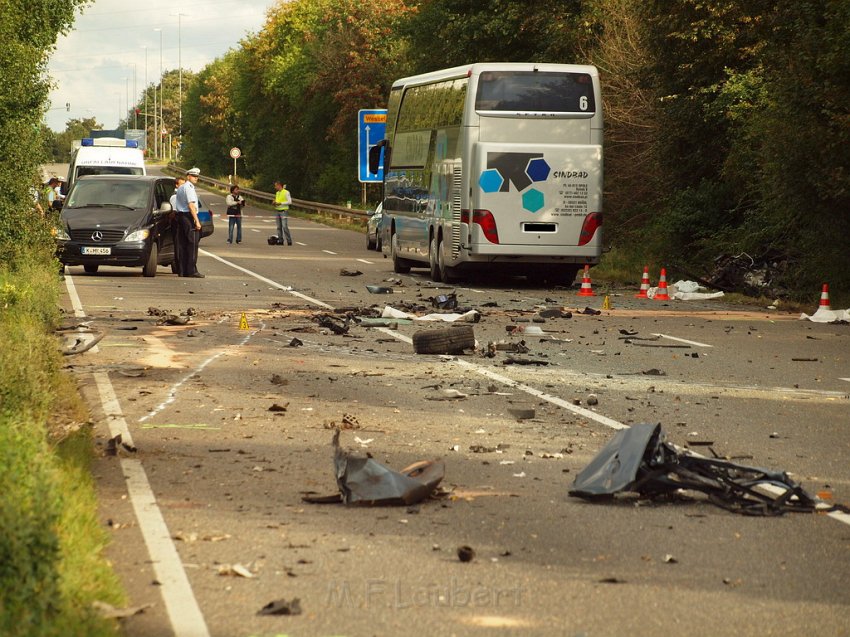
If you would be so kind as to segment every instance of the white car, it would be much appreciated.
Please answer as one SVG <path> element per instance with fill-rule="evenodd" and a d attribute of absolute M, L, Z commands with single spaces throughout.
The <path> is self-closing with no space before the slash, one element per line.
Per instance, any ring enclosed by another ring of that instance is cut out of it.
<path fill-rule="evenodd" d="M 371 213 L 367 221 L 367 249 L 381 251 L 382 249 L 381 227 L 382 215 L 382 202 L 378 204 L 375 211 Z"/>

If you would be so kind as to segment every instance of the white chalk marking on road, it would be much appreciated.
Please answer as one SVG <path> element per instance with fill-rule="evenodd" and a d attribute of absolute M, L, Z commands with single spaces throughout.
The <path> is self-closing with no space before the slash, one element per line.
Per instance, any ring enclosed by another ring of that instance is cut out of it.
<path fill-rule="evenodd" d="M 321 251 L 331 255 L 337 255 L 337 253 L 329 250 L 323 250 Z"/>
<path fill-rule="evenodd" d="M 260 230 L 253 228 L 248 229 L 252 232 L 259 233 L 260 231 Z"/>
<path fill-rule="evenodd" d="M 201 249 L 199 253 L 203 254 L 242 272 L 275 288 L 288 293 L 301 299 L 327 309 L 334 309 L 333 306 L 299 292 L 293 290 L 291 286 L 285 286 L 225 259 L 205 250 Z"/>
<path fill-rule="evenodd" d="M 293 242 L 297 245 L 301 246 L 305 246 L 308 244 L 301 242 L 297 241 Z"/>
<path fill-rule="evenodd" d="M 850 378 L 839 378 L 839 380 L 847 381 L 850 382 Z"/>
<path fill-rule="evenodd" d="M 669 339 L 675 341 L 699 347 L 711 348 L 714 346 L 689 340 L 679 338 L 663 334 L 656 333 L 652 336 L 656 336 Z"/>
<path fill-rule="evenodd" d="M 373 264 L 373 262 L 366 259 L 357 258 L 356 261 L 366 264 L 370 264 L 369 265 Z"/>
<path fill-rule="evenodd" d="M 161 403 L 138 420 L 140 423 L 150 419 L 162 411 L 176 400 L 177 393 L 180 388 L 195 375 L 200 373 L 203 369 L 218 358 L 227 353 L 226 350 L 217 353 L 205 360 L 200 365 L 171 387 L 168 397 Z M 264 324 L 257 330 L 250 331 L 236 346 L 239 347 L 245 345 L 252 336 L 265 327 Z"/>
<path fill-rule="evenodd" d="M 169 620 L 175 637 L 209 637 L 209 631 L 184 569 L 141 462 L 137 460 L 120 458 L 121 469 L 126 481 L 128 494 L 149 554 Z M 132 445 L 132 439 L 107 372 L 96 372 L 94 375 L 111 436 L 121 435 L 123 442 Z"/>

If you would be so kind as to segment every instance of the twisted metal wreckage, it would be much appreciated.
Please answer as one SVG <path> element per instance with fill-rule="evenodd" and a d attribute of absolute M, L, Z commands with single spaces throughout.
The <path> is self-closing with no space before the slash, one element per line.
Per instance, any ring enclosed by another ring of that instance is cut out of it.
<path fill-rule="evenodd" d="M 645 498 L 671 497 L 681 490 L 691 490 L 705 493 L 713 504 L 733 512 L 748 515 L 774 516 L 789 512 L 814 512 L 819 502 L 783 472 L 741 465 L 720 459 L 703 457 L 679 449 L 667 441 L 660 424 L 639 424 L 618 432 L 612 439 L 576 477 L 569 494 L 590 500 L 609 499 L 620 492 L 634 492 Z"/>

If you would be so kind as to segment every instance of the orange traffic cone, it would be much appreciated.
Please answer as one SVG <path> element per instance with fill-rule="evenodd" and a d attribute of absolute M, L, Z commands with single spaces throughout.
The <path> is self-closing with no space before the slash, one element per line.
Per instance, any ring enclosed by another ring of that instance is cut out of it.
<path fill-rule="evenodd" d="M 643 272 L 641 284 L 640 288 L 639 293 L 635 295 L 635 298 L 648 298 L 647 292 L 649 288 L 649 281 L 648 268 L 649 267 L 645 266 Z"/>
<path fill-rule="evenodd" d="M 829 295 L 828 284 L 824 283 L 823 286 L 819 304 L 818 310 L 831 310 Z"/>
<path fill-rule="evenodd" d="M 662 267 L 660 274 L 659 282 L 658 287 L 656 293 L 654 297 L 655 300 L 670 300 L 668 293 L 666 278 L 666 269 Z"/>
<path fill-rule="evenodd" d="M 589 266 L 585 264 L 584 271 L 580 291 L 576 294 L 579 296 L 596 296 L 594 292 L 592 291 L 591 282 L 589 275 Z"/>

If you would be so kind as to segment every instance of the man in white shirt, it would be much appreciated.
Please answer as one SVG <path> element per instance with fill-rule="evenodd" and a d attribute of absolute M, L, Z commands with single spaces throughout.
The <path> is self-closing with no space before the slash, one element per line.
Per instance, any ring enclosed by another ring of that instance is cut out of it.
<path fill-rule="evenodd" d="M 196 247 L 200 239 L 201 224 L 198 217 L 198 198 L 195 188 L 200 172 L 199 168 L 192 168 L 186 172 L 186 182 L 177 189 L 175 201 L 177 211 L 178 231 L 179 276 L 183 277 L 204 278 L 204 275 L 197 271 L 196 264 L 197 254 Z"/>

